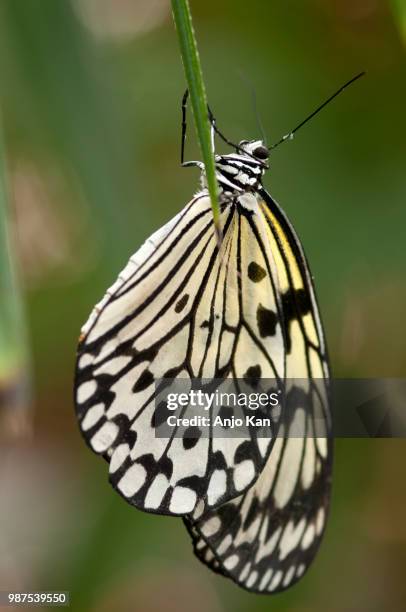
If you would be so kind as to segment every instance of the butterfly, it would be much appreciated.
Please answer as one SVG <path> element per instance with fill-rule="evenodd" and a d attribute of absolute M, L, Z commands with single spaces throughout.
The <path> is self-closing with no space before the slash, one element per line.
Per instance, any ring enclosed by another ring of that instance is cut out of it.
<path fill-rule="evenodd" d="M 80 428 L 87 444 L 109 462 L 109 480 L 116 491 L 135 507 L 154 513 L 181 516 L 193 540 L 195 554 L 206 565 L 246 589 L 260 593 L 273 593 L 290 587 L 306 572 L 318 549 L 326 523 L 330 494 L 333 446 L 332 442 L 327 351 L 312 279 L 301 243 L 286 215 L 262 185 L 262 179 L 269 166 L 270 151 L 262 140 L 244 140 L 235 146 L 219 131 L 209 110 L 213 142 L 216 133 L 235 149 L 230 154 L 215 154 L 216 176 L 219 188 L 221 243 L 215 230 L 202 162 L 185 162 L 200 167 L 203 187 L 181 211 L 149 238 L 133 256 L 84 324 L 79 341 L 75 380 L 75 403 Z M 241 438 L 192 436 L 156 437 L 156 427 L 168 418 L 168 404 L 159 400 L 158 387 L 161 381 L 180 379 L 191 382 L 200 379 L 226 379 L 237 385 L 240 380 L 276 379 L 284 388 L 283 417 L 276 422 L 271 436 Z M 184 156 L 186 95 L 183 102 L 182 162 Z"/>

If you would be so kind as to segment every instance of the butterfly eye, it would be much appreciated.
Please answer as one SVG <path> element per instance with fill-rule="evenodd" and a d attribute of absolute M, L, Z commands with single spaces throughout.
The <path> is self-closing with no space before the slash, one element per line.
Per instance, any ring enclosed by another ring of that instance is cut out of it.
<path fill-rule="evenodd" d="M 257 158 L 261 160 L 267 160 L 269 156 L 269 152 L 268 148 L 262 145 L 260 145 L 253 150 L 253 155 Z"/>

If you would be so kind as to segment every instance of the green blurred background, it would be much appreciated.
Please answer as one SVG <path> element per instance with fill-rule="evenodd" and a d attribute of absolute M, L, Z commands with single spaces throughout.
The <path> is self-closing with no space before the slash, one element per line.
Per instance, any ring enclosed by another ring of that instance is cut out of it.
<path fill-rule="evenodd" d="M 76 342 L 81 324 L 130 256 L 152 232 L 174 215 L 191 197 L 198 185 L 197 171 L 179 167 L 180 102 L 185 82 L 168 0 L 0 0 L 0 89 L 11 208 L 13 246 L 18 258 L 30 343 L 32 402 L 21 412 L 27 422 L 22 434 L 2 437 L 0 472 L 0 589 L 70 590 L 73 610 L 198 611 L 279 611 L 404 610 L 406 598 L 405 443 L 401 440 L 342 440 L 337 442 L 332 513 L 320 553 L 304 580 L 284 594 L 268 597 L 249 594 L 201 566 L 193 555 L 188 535 L 180 520 L 143 514 L 127 505 L 107 484 L 107 466 L 84 446 L 74 418 L 72 384 Z M 406 7 L 403 0 L 249 0 L 190 0 L 210 102 L 222 130 L 233 139 L 259 137 L 250 88 L 255 87 L 259 110 L 269 142 L 277 140 L 351 76 L 365 69 L 369 74 L 334 102 L 291 142 L 275 150 L 265 184 L 293 221 L 303 241 L 314 274 L 335 376 L 406 376 L 405 312 L 406 144 L 406 84 L 405 77 Z M 199 155 L 191 128 L 186 157 Z"/>

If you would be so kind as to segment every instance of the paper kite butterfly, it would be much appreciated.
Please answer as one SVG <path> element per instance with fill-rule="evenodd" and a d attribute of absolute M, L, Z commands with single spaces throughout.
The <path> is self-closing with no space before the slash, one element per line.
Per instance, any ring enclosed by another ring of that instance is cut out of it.
<path fill-rule="evenodd" d="M 254 593 L 275 593 L 292 585 L 306 572 L 318 549 L 328 514 L 332 461 L 331 415 L 329 405 L 329 371 L 326 348 L 312 278 L 300 241 L 286 215 L 261 184 L 264 173 L 268 168 L 269 150 L 260 140 L 241 141 L 230 154 L 215 156 L 220 206 L 221 243 L 216 236 L 202 162 L 187 162 L 202 169 L 202 188 L 180 213 L 150 237 L 133 256 L 84 324 L 79 342 L 75 384 L 76 411 L 81 430 L 89 447 L 108 461 L 110 483 L 132 506 L 159 514 L 182 516 L 193 541 L 196 556 L 212 569 Z M 244 439 L 155 437 L 155 425 L 165 418 L 165 406 L 155 401 L 157 379 L 243 379 L 255 373 L 256 378 L 277 379 L 285 385 L 284 406 L 289 408 L 289 418 L 281 420 L 273 437 Z M 182 162 L 185 133 L 186 96 L 183 107 Z M 213 141 L 215 132 L 222 137 L 210 112 Z M 298 426 L 303 435 L 292 435 Z M 305 120 L 280 143 L 304 124 Z"/>

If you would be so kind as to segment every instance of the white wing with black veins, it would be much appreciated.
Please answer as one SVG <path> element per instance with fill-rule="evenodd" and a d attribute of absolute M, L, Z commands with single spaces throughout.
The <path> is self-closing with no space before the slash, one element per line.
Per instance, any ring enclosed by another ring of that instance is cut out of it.
<path fill-rule="evenodd" d="M 165 421 L 169 414 L 165 403 L 158 401 L 161 380 L 183 379 L 186 385 L 195 378 L 266 379 L 284 380 L 286 376 L 286 340 L 282 323 L 283 318 L 280 288 L 275 283 L 277 272 L 266 224 L 252 224 L 251 216 L 232 203 L 222 206 L 221 219 L 224 237 L 218 254 L 209 197 L 202 191 L 175 218 L 152 236 L 131 259 L 116 281 L 93 311 L 82 331 L 78 352 L 75 389 L 76 407 L 82 433 L 90 447 L 109 461 L 109 477 L 113 486 L 128 502 L 141 509 L 158 513 L 180 515 L 206 512 L 243 493 L 256 481 L 268 458 L 275 437 L 258 438 L 253 430 L 246 439 L 207 438 L 194 429 L 194 437 L 156 437 L 155 426 Z"/>

